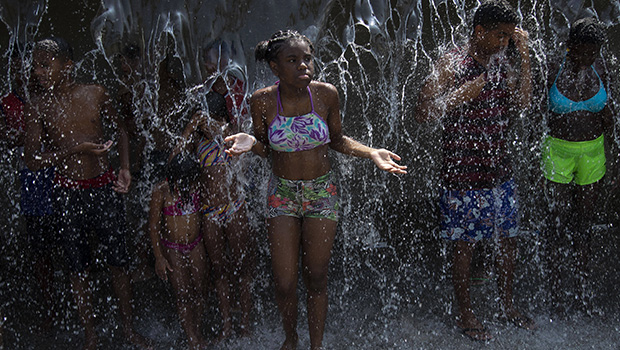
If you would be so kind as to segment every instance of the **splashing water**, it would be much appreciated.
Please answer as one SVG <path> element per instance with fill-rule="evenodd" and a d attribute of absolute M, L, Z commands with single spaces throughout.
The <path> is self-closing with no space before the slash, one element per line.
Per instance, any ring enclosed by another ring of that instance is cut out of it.
<path fill-rule="evenodd" d="M 322 1 L 318 0 L 284 1 L 172 1 L 102 0 L 100 8 L 82 23 L 93 40 L 76 64 L 77 80 L 102 82 L 111 92 L 131 91 L 130 111 L 137 116 L 136 126 L 146 143 L 142 157 L 161 146 L 155 129 L 162 132 L 161 138 L 173 143 L 186 120 L 181 117 L 170 125 L 170 116 L 195 104 L 207 109 L 202 92 L 210 90 L 219 78 L 232 76 L 245 82 L 245 96 L 275 80 L 267 66 L 253 62 L 253 46 L 279 29 L 293 28 L 308 36 L 315 44 L 318 80 L 330 82 L 340 90 L 344 133 L 370 146 L 388 148 L 400 155 L 410 171 L 406 176 L 395 176 L 378 171 L 371 162 L 332 153 L 334 170 L 338 174 L 342 203 L 342 217 L 330 267 L 330 304 L 324 344 L 333 349 L 361 348 L 366 349 L 454 349 L 478 347 L 462 337 L 454 325 L 455 308 L 449 266 L 451 249 L 439 238 L 437 205 L 440 192 L 440 124 L 418 124 L 413 120 L 417 95 L 435 60 L 444 52 L 467 41 L 470 21 L 478 2 L 451 0 L 389 1 L 385 0 Z M 520 253 L 515 279 L 515 303 L 538 322 L 539 329 L 533 333 L 507 326 L 497 318 L 499 296 L 493 282 L 472 288 L 474 307 L 496 338 L 489 348 L 547 349 L 552 348 L 616 348 L 620 341 L 620 299 L 614 288 L 620 281 L 614 262 L 619 255 L 617 200 L 609 175 L 604 179 L 592 256 L 594 305 L 604 317 L 590 317 L 575 311 L 565 320 L 550 321 L 541 244 L 548 211 L 539 168 L 540 142 L 546 129 L 546 113 L 543 108 L 550 59 L 561 54 L 571 21 L 593 15 L 607 25 L 609 41 L 601 52 L 609 72 L 619 71 L 620 1 L 522 0 L 513 2 L 530 37 L 535 93 L 534 109 L 521 115 L 509 139 L 520 192 L 522 229 L 529 232 L 519 240 Z M 19 350 L 57 344 L 56 349 L 79 345 L 81 334 L 64 271 L 58 267 L 55 278 L 61 314 L 54 331 L 44 336 L 31 336 L 36 330 L 28 320 L 35 318 L 38 302 L 23 224 L 18 209 L 18 182 L 14 174 L 21 154 L 9 149 L 1 158 L 5 213 L 2 217 L 2 308 L 5 321 L 5 343 Z M 259 257 L 255 283 L 254 333 L 250 338 L 234 339 L 219 346 L 226 349 L 273 349 L 279 346 L 283 338 L 273 292 L 263 216 L 269 167 L 267 161 L 248 155 L 244 157 L 248 170 L 238 175 L 248 195 L 251 221 L 258 234 Z M 143 334 L 157 341 L 161 349 L 181 349 L 185 338 L 178 323 L 172 290 L 160 281 L 152 280 L 135 285 L 136 326 Z M 62 18 L 49 18 L 52 5 L 43 0 L 26 2 L 4 0 L 0 5 L 0 16 L 8 31 L 5 57 L 9 57 L 18 44 L 31 42 L 53 32 L 73 42 L 80 36 L 63 30 Z M 93 273 L 100 333 L 113 334 L 102 346 L 118 350 L 121 333 L 109 310 L 115 308 L 107 278 L 100 268 Z M 149 189 L 138 186 L 135 204 L 127 206 L 137 231 L 145 222 Z M 213 294 L 205 320 L 212 335 L 220 327 Z M 137 48 L 137 60 L 127 73 L 118 62 L 131 44 Z M 305 304 L 300 302 L 300 348 L 308 344 Z M 167 105 L 160 103 L 171 81 L 181 93 Z M 608 135 L 609 154 L 618 155 L 618 134 Z M 237 124 L 240 131 L 252 130 L 247 116 Z M 10 78 L 2 80 L 3 92 L 12 89 Z M 617 74 L 610 75 L 611 87 L 619 87 Z M 141 169 L 147 177 L 153 170 L 148 163 Z M 612 95 L 609 103 L 617 109 L 618 96 Z M 249 108 L 245 102 L 233 107 L 240 111 Z M 31 59 L 26 52 L 21 56 L 27 67 Z M 50 21 L 54 30 L 41 30 Z M 7 67 L 6 78 L 14 74 Z"/>

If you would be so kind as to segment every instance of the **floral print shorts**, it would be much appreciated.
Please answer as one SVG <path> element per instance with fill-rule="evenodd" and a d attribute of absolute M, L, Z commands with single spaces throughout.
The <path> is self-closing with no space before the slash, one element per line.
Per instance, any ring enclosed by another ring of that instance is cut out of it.
<path fill-rule="evenodd" d="M 339 206 L 337 188 L 333 181 L 331 172 L 312 180 L 291 180 L 285 179 L 272 175 L 269 182 L 267 202 L 267 219 L 282 216 L 291 216 L 301 218 L 323 218 L 338 221 L 339 215 Z"/>
<path fill-rule="evenodd" d="M 488 189 L 466 190 L 445 190 L 440 199 L 440 207 L 442 216 L 441 229 L 441 237 L 450 240 L 460 240 L 473 243 L 482 239 L 512 237 L 519 235 L 518 214 L 518 202 L 516 192 L 516 185 L 512 179 L 496 187 Z"/>

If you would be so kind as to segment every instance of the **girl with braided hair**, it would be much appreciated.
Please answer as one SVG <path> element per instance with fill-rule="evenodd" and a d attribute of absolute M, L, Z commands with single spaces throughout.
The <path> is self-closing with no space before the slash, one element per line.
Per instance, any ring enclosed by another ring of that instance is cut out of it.
<path fill-rule="evenodd" d="M 372 159 L 380 169 L 396 174 L 406 173 L 406 167 L 396 163 L 401 157 L 387 150 L 368 147 L 344 135 L 342 131 L 338 90 L 333 85 L 314 80 L 314 47 L 309 39 L 295 31 L 281 31 L 274 34 L 271 39 L 258 44 L 255 51 L 256 60 L 267 62 L 279 82 L 255 92 L 251 98 L 250 105 L 255 136 L 241 133 L 227 137 L 224 141 L 233 143 L 226 152 L 231 155 L 238 155 L 250 151 L 264 157 L 272 155 L 272 173 L 268 189 L 267 225 L 277 301 L 282 318 L 286 339 L 281 349 L 295 349 L 298 341 L 297 328 L 297 287 L 300 251 L 303 278 L 308 291 L 307 302 L 311 349 L 321 349 L 328 303 L 327 288 L 327 273 L 339 215 L 338 195 L 335 180 L 327 154 L 329 148 L 345 154 Z"/>

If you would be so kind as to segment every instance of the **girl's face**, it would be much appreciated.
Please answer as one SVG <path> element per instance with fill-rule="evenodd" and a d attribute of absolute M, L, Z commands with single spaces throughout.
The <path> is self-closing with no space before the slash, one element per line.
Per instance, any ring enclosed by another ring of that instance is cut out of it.
<path fill-rule="evenodd" d="M 276 60 L 270 62 L 270 66 L 274 74 L 279 78 L 281 82 L 295 86 L 302 87 L 308 86 L 314 75 L 314 70 L 313 55 L 308 44 L 303 40 L 297 39 L 293 39 L 287 41 L 277 56 Z"/>
<path fill-rule="evenodd" d="M 579 66 L 586 67 L 590 67 L 599 56 L 600 52 L 601 46 L 593 43 L 582 43 L 578 44 L 568 44 L 569 51 L 569 55 L 573 62 Z"/>

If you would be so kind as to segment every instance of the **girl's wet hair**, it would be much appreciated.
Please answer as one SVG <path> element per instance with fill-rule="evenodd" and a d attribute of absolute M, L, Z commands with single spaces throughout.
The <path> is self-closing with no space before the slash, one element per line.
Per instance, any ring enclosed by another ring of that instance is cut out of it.
<path fill-rule="evenodd" d="M 518 14 L 512 6 L 506 0 L 488 0 L 490 1 L 485 1 L 476 9 L 472 25 L 472 31 L 477 25 L 481 25 L 484 29 L 490 29 L 495 28 L 499 23 L 515 24 L 515 25 L 519 23 L 519 18 Z"/>
<path fill-rule="evenodd" d="M 296 31 L 292 30 L 285 31 L 279 31 L 273 34 L 269 40 L 262 41 L 258 43 L 255 49 L 255 57 L 256 61 L 264 61 L 268 63 L 275 60 L 285 44 L 291 40 L 300 40 L 307 43 L 312 53 L 314 53 L 314 47 L 310 39 Z"/>
<path fill-rule="evenodd" d="M 205 97 L 210 117 L 214 119 L 219 121 L 230 122 L 229 117 L 228 110 L 225 98 L 220 94 L 214 91 L 209 91 Z"/>
<path fill-rule="evenodd" d="M 572 25 L 570 29 L 568 41 L 568 45 L 591 44 L 595 44 L 601 47 L 607 40 L 605 30 L 605 26 L 595 18 L 590 17 L 577 20 Z"/>
<path fill-rule="evenodd" d="M 67 41 L 62 38 L 56 37 L 49 37 L 35 43 L 33 50 L 41 50 L 47 52 L 51 54 L 55 57 L 59 57 L 64 59 L 73 61 L 74 58 L 73 53 L 73 49 Z"/>
<path fill-rule="evenodd" d="M 165 174 L 170 190 L 178 190 L 181 196 L 183 202 L 190 199 L 190 186 L 198 177 L 200 173 L 200 168 L 197 159 L 190 154 L 182 152 L 178 154 L 166 165 Z"/>

